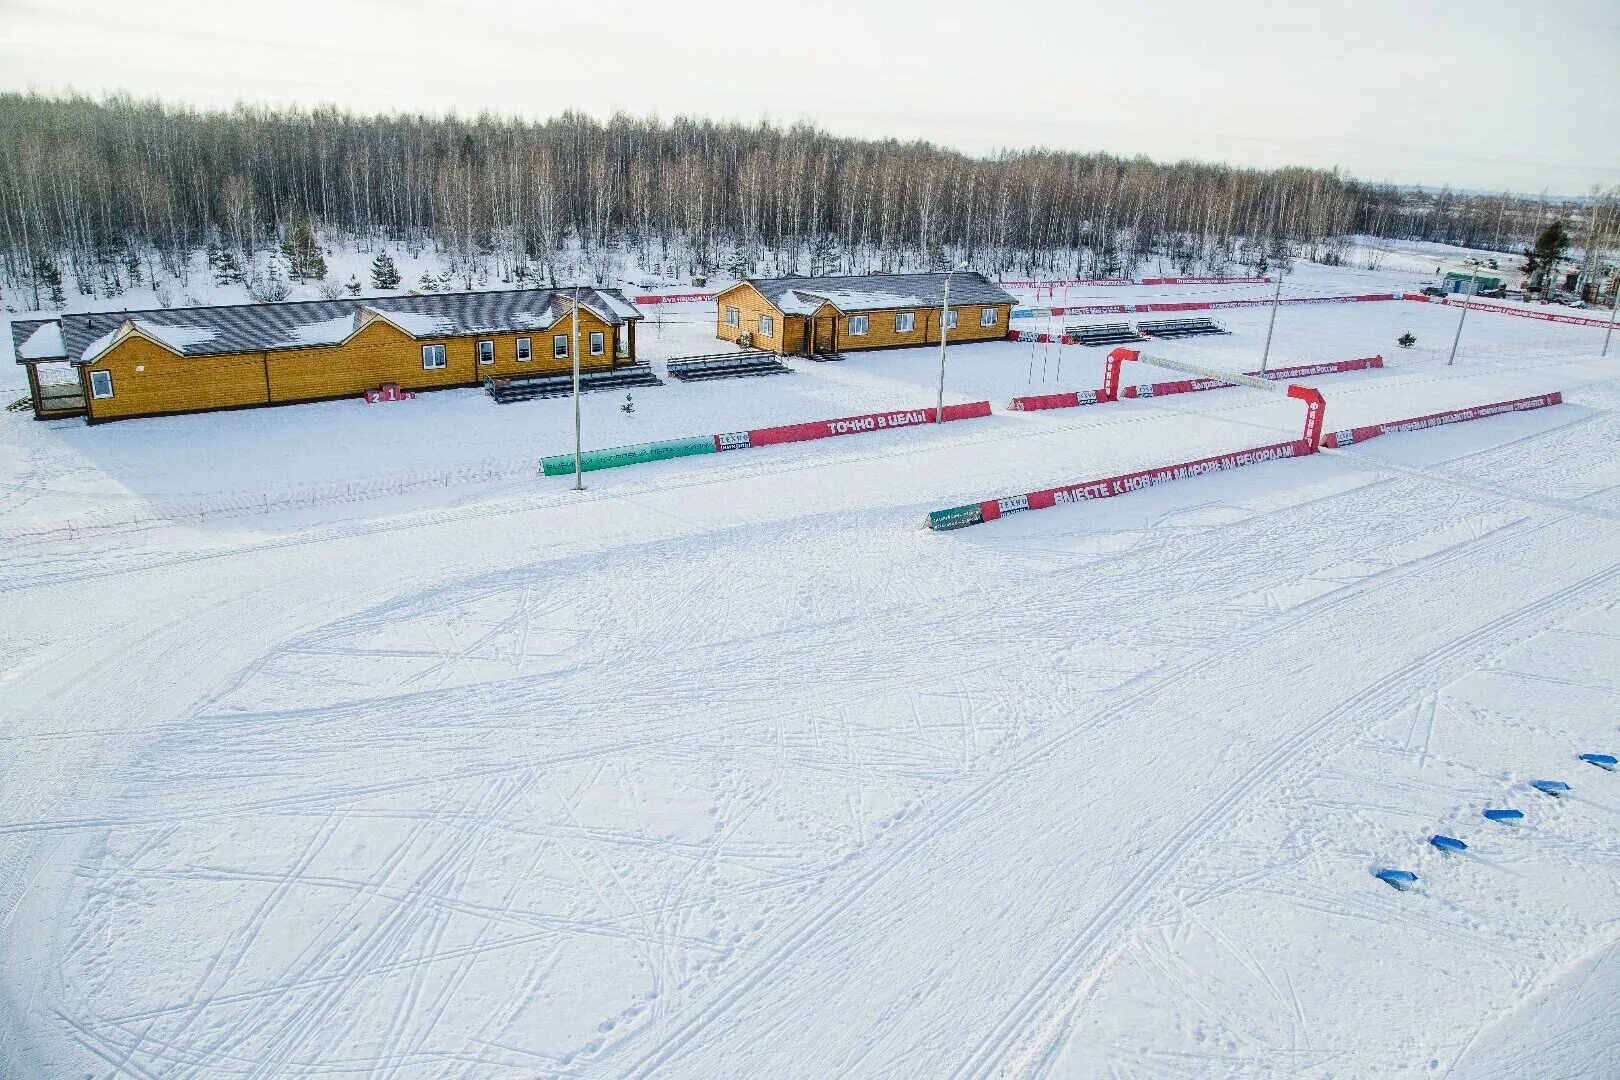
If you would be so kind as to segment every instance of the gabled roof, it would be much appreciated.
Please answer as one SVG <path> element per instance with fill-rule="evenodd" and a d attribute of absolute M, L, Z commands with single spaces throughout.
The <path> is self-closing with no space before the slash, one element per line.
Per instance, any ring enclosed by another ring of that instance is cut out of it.
<path fill-rule="evenodd" d="M 450 293 L 78 314 L 12 322 L 12 335 L 18 362 L 63 358 L 88 364 L 117 341 L 134 333 L 183 356 L 192 357 L 338 345 L 374 319 L 382 319 L 414 339 L 547 330 L 571 312 L 572 288 Z M 614 326 L 642 318 L 638 309 L 614 288 L 580 287 L 579 306 Z"/>
<path fill-rule="evenodd" d="M 806 277 L 752 278 L 744 279 L 785 314 L 809 314 L 828 301 L 844 313 L 895 309 L 937 307 L 942 304 L 945 281 L 950 277 L 950 302 L 966 306 L 1016 304 L 1015 298 L 975 271 L 958 271 L 952 274 L 943 273 Z"/>

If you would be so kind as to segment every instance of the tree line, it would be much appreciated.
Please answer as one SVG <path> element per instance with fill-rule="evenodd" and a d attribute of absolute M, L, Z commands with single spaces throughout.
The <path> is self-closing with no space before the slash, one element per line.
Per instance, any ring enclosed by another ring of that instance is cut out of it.
<path fill-rule="evenodd" d="M 1339 170 L 1247 168 L 1032 148 L 977 158 L 927 143 L 842 138 L 811 127 L 614 116 L 604 122 L 573 112 L 540 122 L 496 116 L 356 115 L 333 108 L 202 111 L 150 100 L 3 93 L 0 107 L 0 277 L 53 300 L 66 288 L 111 294 L 133 282 L 186 282 L 192 253 L 207 247 L 212 272 L 269 299 L 291 264 L 311 268 L 314 234 L 368 251 L 383 241 L 439 253 L 444 288 L 489 280 L 609 280 L 631 261 L 648 274 L 887 272 L 968 264 L 989 274 L 1107 277 L 1134 274 L 1149 266 L 1183 273 L 1257 270 L 1298 257 L 1332 264 L 1350 259 L 1356 234 L 1520 250 L 1553 219 L 1615 223 L 1613 191 L 1606 220 L 1587 203 L 1567 204 L 1511 196 L 1419 191 L 1357 181 Z"/>

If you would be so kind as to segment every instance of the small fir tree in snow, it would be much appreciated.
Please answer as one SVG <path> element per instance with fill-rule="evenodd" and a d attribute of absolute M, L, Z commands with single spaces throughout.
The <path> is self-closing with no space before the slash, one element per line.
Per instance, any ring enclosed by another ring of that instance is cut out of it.
<path fill-rule="evenodd" d="M 809 271 L 811 276 L 821 276 L 834 273 L 839 264 L 841 257 L 836 240 L 830 236 L 820 235 L 812 242 L 809 254 L 810 267 Z"/>
<path fill-rule="evenodd" d="M 387 252 L 383 251 L 378 254 L 372 263 L 370 271 L 372 286 L 380 290 L 391 290 L 399 287 L 401 280 L 401 276 L 395 264 Z"/>
<path fill-rule="evenodd" d="M 351 296 L 358 296 L 363 288 L 356 275 L 352 275 L 345 287 L 348 292 Z"/>
<path fill-rule="evenodd" d="M 298 223 L 283 243 L 282 252 L 288 261 L 290 277 L 300 282 L 325 279 L 327 268 L 322 251 L 316 241 L 312 227 L 307 219 Z"/>
<path fill-rule="evenodd" d="M 215 247 L 209 254 L 209 261 L 215 284 L 222 285 L 241 283 L 244 279 L 244 274 L 236 253 L 231 249 L 224 247 Z"/>
<path fill-rule="evenodd" d="M 1408 331 L 1402 334 L 1397 340 L 1397 344 L 1403 348 L 1411 348 L 1417 341 L 1415 335 Z"/>
<path fill-rule="evenodd" d="M 439 289 L 439 281 L 425 270 L 419 280 L 417 286 L 418 291 L 425 292 L 437 292 Z"/>
<path fill-rule="evenodd" d="M 1568 234 L 1561 220 L 1555 219 L 1538 237 L 1534 246 L 1524 252 L 1526 261 L 1522 269 L 1531 279 L 1532 287 L 1539 283 L 1544 295 L 1551 290 L 1557 264 L 1567 251 L 1569 244 Z"/>

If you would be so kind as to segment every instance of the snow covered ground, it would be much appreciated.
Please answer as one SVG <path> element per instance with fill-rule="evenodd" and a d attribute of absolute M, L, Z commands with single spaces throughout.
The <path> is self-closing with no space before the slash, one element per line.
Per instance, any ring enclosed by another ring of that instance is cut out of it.
<path fill-rule="evenodd" d="M 1620 1051 L 1609 1014 L 1620 989 L 1620 778 L 1575 760 L 1620 746 L 1620 368 L 1597 356 L 1602 330 L 1470 315 L 1457 365 L 1444 365 L 1456 311 L 1397 302 L 1283 309 L 1274 363 L 1384 354 L 1389 369 L 1318 378 L 1333 428 L 1563 388 L 1566 406 L 1412 434 L 940 535 L 918 529 L 927 509 L 1269 442 L 1298 433 L 1298 404 L 1239 389 L 913 429 L 589 474 L 585 493 L 534 475 L 534 458 L 571 445 L 567 401 L 499 405 L 472 391 L 84 427 L 0 414 L 0 1068 L 5 1077 L 1230 1076 L 1614 1076 Z M 589 447 L 931 403 L 937 354 L 919 349 L 801 364 L 788 376 L 663 388 L 585 398 Z M 951 350 L 952 401 L 1096 386 L 1102 350 L 1006 343 Z M 1164 344 L 1164 354 L 1240 369 L 1257 366 L 1267 311 L 1221 311 L 1231 336 Z M 713 307 L 681 304 L 640 337 L 657 358 L 710 347 Z M 1372 292 L 1362 273 L 1318 270 L 1303 291 Z M 1419 886 L 1398 894 L 1370 876 L 1381 865 L 1416 870 Z M 1436 831 L 1470 842 L 1460 857 L 1427 847 Z M 1481 819 L 1486 806 L 1523 808 L 1518 827 Z M 1571 783 L 1562 801 L 1527 788 L 1538 777 Z M 1239 286 L 1153 292 L 1230 297 Z"/>

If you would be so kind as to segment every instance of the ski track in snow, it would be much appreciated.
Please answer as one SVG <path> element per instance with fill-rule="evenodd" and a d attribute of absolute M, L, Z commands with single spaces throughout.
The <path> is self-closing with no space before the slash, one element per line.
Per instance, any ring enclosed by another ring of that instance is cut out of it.
<path fill-rule="evenodd" d="M 583 495 L 476 471 L 260 503 L 252 493 L 147 499 L 101 519 L 64 516 L 43 457 L 4 477 L 0 582 L 17 619 L 0 640 L 9 760 L 0 761 L 0 1009 L 18 1066 L 102 1077 L 955 1076 L 1491 1074 L 1494 1061 L 1532 1062 L 1530 1046 L 1578 1067 L 1601 1028 L 1588 1007 L 1612 981 L 1620 799 L 1608 774 L 1567 762 L 1615 736 L 1620 623 L 1617 376 L 1541 345 L 1457 371 L 1420 363 L 1323 383 L 1340 421 L 1415 415 L 1426 402 L 1482 400 L 1567 377 L 1571 406 L 1408 435 L 943 536 L 916 530 L 926 508 L 1272 438 L 1298 423 L 1290 407 L 1236 389 L 600 474 Z M 1477 806 L 1522 796 L 1530 770 L 1567 775 L 1578 790 L 1516 832 L 1481 833 Z M 847 393 L 911 394 L 852 362 L 805 374 Z M 1421 888 L 1403 896 L 1370 879 L 1369 865 L 1404 859 L 1421 870 Z M 1442 827 L 1470 835 L 1469 859 L 1429 859 L 1421 840 Z M 1566 329 L 1506 325 L 1503 339 L 1553 343 Z M 1559 904 L 1541 881 L 1584 882 L 1581 902 Z M 1567 1027 L 1526 1041 L 1545 1015 L 1570 1016 Z M 70 542 L 39 533 L 77 520 Z M 1380 974 L 1400 955 L 1399 988 Z"/>

